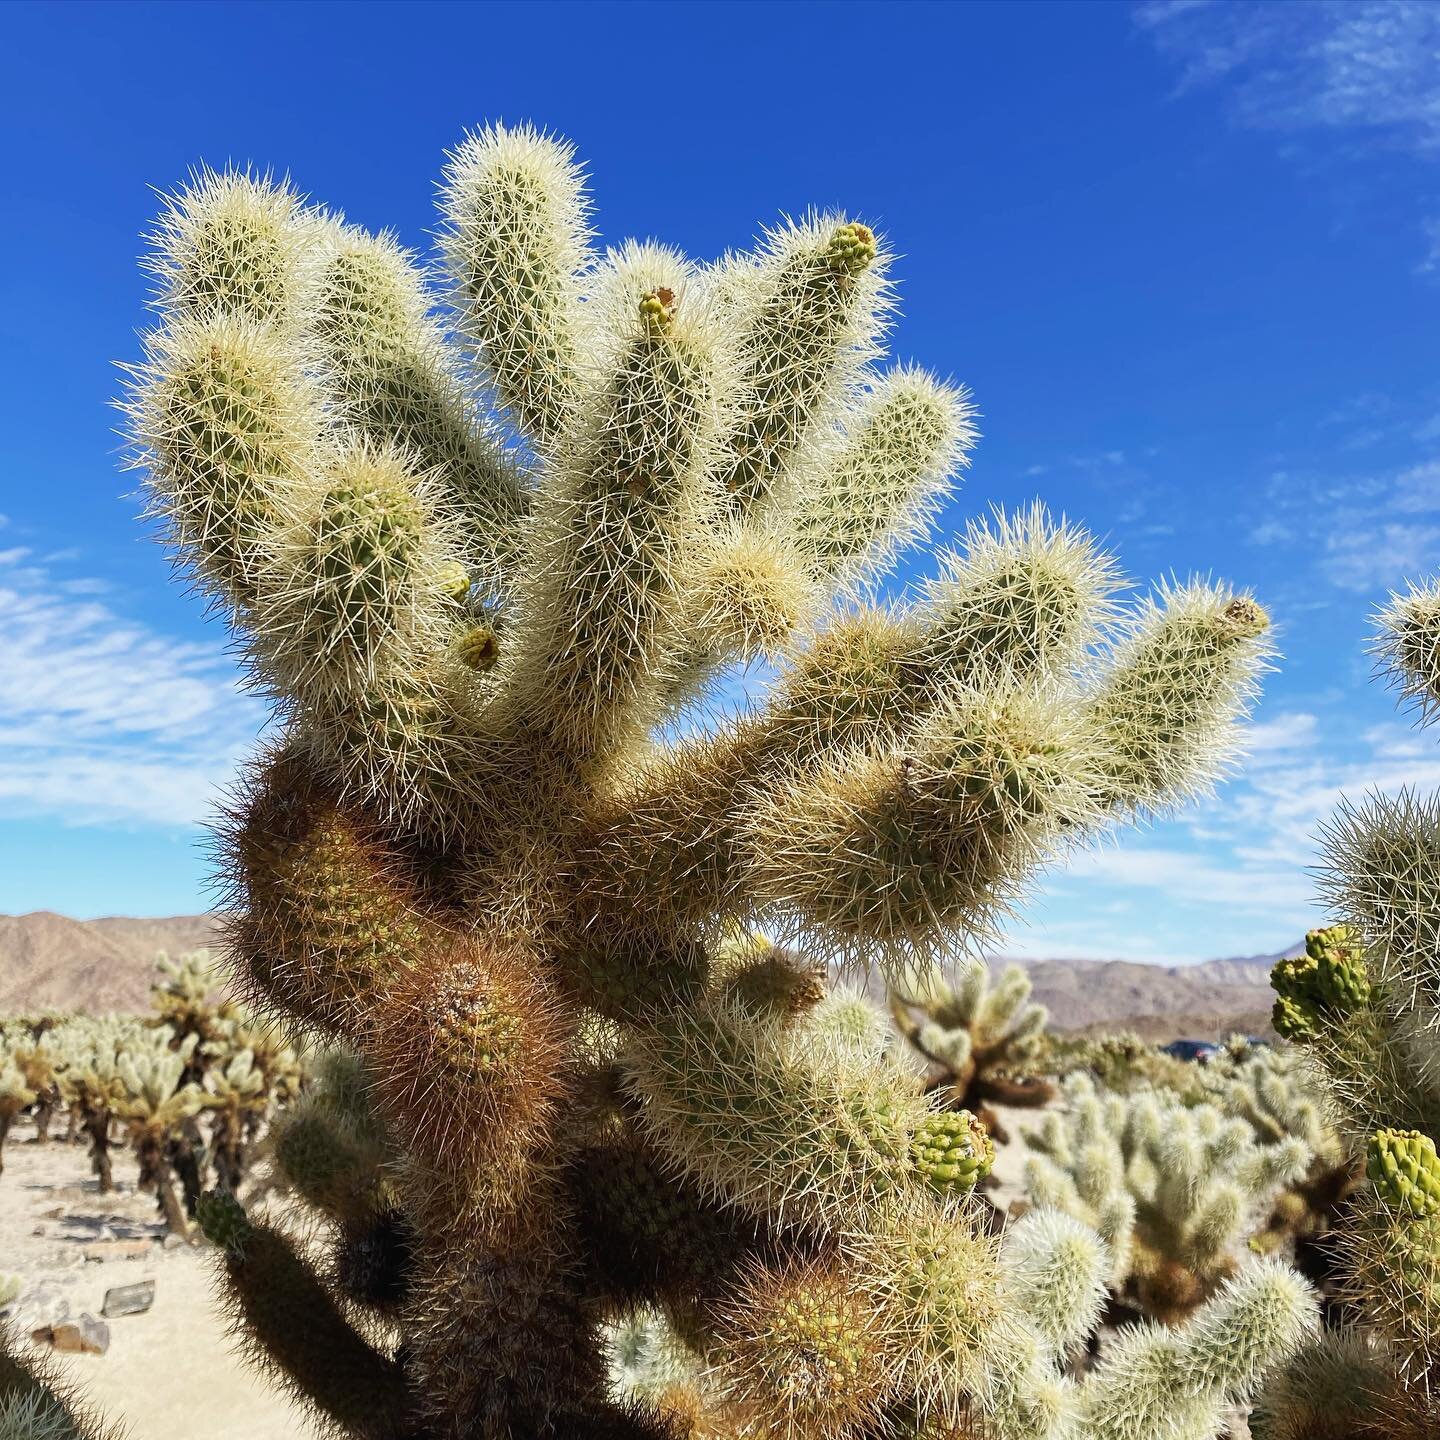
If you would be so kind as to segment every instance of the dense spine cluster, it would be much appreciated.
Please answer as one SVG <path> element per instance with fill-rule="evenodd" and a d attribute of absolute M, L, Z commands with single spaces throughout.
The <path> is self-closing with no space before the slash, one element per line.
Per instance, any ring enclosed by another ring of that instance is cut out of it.
<path fill-rule="evenodd" d="M 253 1351 L 348 1434 L 428 1438 L 922 1435 L 1125 1436 L 1116 1398 L 1144 1388 L 1157 1416 L 1171 1387 L 1193 1398 L 1185 1439 L 1215 1434 L 1220 1409 L 1299 1338 L 1311 1299 L 1267 1270 L 1238 1278 L 1183 1341 L 1154 1336 L 1079 1390 L 1058 1369 L 1095 1310 L 1101 1248 L 1054 1221 L 996 1245 L 965 1199 L 989 1163 L 989 1139 L 894 1059 L 826 978 L 841 964 L 877 965 L 896 981 L 983 938 L 1041 865 L 1110 825 L 1186 798 L 1218 773 L 1266 655 L 1266 615 L 1248 596 L 1197 582 L 1121 610 L 1116 566 L 1087 535 L 1032 508 L 972 525 L 917 594 L 882 607 L 871 584 L 901 549 L 923 538 L 975 439 L 970 396 L 913 368 L 877 368 L 894 297 L 884 239 L 847 215 L 817 214 L 773 229 L 753 253 L 702 266 L 656 244 L 594 249 L 583 179 L 570 148 L 532 130 L 490 127 L 455 151 L 441 187 L 448 309 L 406 250 L 247 175 L 204 176 L 170 203 L 156 235 L 159 319 L 128 401 L 138 458 L 180 564 L 229 619 L 281 721 L 273 750 L 246 775 L 221 837 L 234 962 L 250 1000 L 355 1053 L 363 1096 L 304 1103 L 280 1131 L 277 1154 L 331 1225 L 340 1260 L 325 1273 L 224 1199 L 203 1208 Z M 615 1392 L 606 1337 L 641 1305 L 658 1314 L 693 1380 L 643 1397 Z M 726 668 L 763 656 L 779 671 L 768 699 L 707 730 L 686 723 Z M 380 1313 L 401 1343 L 389 1354 L 346 1316 L 351 1304 Z"/>

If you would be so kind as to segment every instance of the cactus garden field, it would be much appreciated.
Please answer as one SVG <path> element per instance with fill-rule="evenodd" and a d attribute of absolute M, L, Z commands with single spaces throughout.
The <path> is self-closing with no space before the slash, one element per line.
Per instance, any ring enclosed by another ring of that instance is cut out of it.
<path fill-rule="evenodd" d="M 107 393 L 130 498 L 109 578 L 54 579 L 101 540 L 43 545 L 46 486 L 30 486 L 0 562 L 0 884 L 97 912 L 122 875 L 156 895 L 187 865 L 213 946 L 154 957 L 142 1001 L 103 960 L 92 991 L 50 1006 L 6 979 L 0 1025 L 0 1440 L 1069 1440 L 1440 1440 L 1440 749 L 1440 520 L 1440 459 L 1398 447 L 1440 445 L 1440 388 L 1379 397 L 1377 375 L 1436 294 L 1440 224 L 1418 215 L 1402 306 L 1356 260 L 1339 283 L 1319 270 L 1396 171 L 1440 155 L 1440 11 L 1413 0 L 1113 4 L 714 6 L 77 5 L 79 54 L 118 22 L 145 95 L 93 119 L 72 76 L 14 156 L 47 201 L 20 207 L 34 270 L 105 239 L 50 307 L 66 320 L 104 299 Z M 1193 1023 L 1079 993 L 1120 983 L 1110 948 L 1240 992 L 1264 978 L 1264 1009 Z M 1341 220 L 1278 248 L 1277 171 L 1353 162 L 1336 131 L 1391 147 L 1353 177 Z M 1026 434 L 1104 404 L 1129 446 L 1022 463 Z M 1167 161 L 1134 186 L 1136 122 L 1053 170 L 1048 154 L 1100 130 L 1143 89 Z M 1297 458 L 1295 408 L 1344 369 L 1351 396 L 1314 423 L 1343 476 Z M 421 36 L 485 75 L 458 96 L 389 65 Z M 84 226 L 28 154 L 51 135 L 83 152 Z M 740 65 L 702 106 L 714 21 L 754 26 Z M 69 53 L 60 5 L 13 11 L 42 68 Z M 1290 139 L 1243 187 L 1219 150 L 1249 132 Z M 593 47 L 614 62 L 602 86 L 520 79 Z M 1073 1005 L 1046 1002 L 1045 944 L 1074 957 Z M 1190 134 L 1197 93 L 1235 86 L 1225 125 Z M 1060 35 L 1112 68 L 1079 90 Z M 1250 481 L 1211 460 L 1248 423 Z M 1350 318 L 1348 337 L 1291 345 L 1294 326 Z M 1224 938 L 1253 933 L 1274 964 L 1222 959 Z M 1022 138 L 993 173 L 980 156 L 997 127 Z M 35 339 L 46 365 L 101 335 Z M 998 67 L 988 90 L 967 42 L 988 39 Z M 1101 232 L 1106 185 L 1130 219 Z M 925 104 L 931 128 L 909 134 L 896 115 Z M 907 75 L 950 64 L 915 101 Z M 1180 166 L 1168 216 L 1146 208 Z M 751 99 L 753 63 L 785 84 Z"/>

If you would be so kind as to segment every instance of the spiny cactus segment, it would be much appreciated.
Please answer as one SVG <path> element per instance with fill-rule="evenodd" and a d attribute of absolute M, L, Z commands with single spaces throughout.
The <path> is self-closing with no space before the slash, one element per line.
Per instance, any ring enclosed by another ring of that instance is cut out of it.
<path fill-rule="evenodd" d="M 1272 1020 L 1279 1034 L 1300 1043 L 1313 1038 L 1326 1017 L 1344 1017 L 1362 1010 L 1371 1002 L 1371 988 L 1362 951 L 1352 930 L 1342 924 L 1308 932 L 1304 955 L 1279 961 L 1272 969 L 1271 982 L 1277 994 Z"/>
<path fill-rule="evenodd" d="M 1371 1136 L 1368 1148 L 1366 1174 L 1385 1204 L 1398 1211 L 1422 1219 L 1440 1214 L 1440 1160 L 1433 1139 L 1415 1130 L 1380 1130 Z"/>

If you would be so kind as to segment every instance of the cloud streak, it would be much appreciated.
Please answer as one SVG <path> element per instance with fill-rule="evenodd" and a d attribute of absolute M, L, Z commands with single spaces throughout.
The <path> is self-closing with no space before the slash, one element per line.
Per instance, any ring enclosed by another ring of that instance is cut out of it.
<path fill-rule="evenodd" d="M 134 823 L 183 828 L 200 822 L 212 811 L 217 791 L 254 740 L 264 714 L 258 702 L 240 693 L 234 665 L 218 649 L 177 641 L 120 615 L 98 597 L 105 588 L 87 577 L 68 578 L 19 547 L 0 552 L 0 650 L 6 657 L 0 672 L 0 803 L 11 818 L 40 816 L 77 824 Z"/>
<path fill-rule="evenodd" d="M 1139 6 L 1136 19 L 1163 53 L 1179 67 L 1182 91 L 1226 82 L 1231 113 L 1239 123 L 1257 129 L 1294 133 L 1312 130 L 1363 130 L 1425 156 L 1440 155 L 1440 9 L 1429 0 L 1260 0 L 1247 4 L 1215 3 L 1210 0 L 1158 0 Z"/>

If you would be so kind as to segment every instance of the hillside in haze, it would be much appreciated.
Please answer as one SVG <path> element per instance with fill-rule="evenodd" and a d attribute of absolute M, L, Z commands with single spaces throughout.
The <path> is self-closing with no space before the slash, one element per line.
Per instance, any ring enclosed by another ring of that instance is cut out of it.
<path fill-rule="evenodd" d="M 81 921 L 44 911 L 20 916 L 0 916 L 0 1014 L 46 1009 L 100 1011 L 146 1009 L 156 955 L 161 949 L 172 955 L 216 944 L 215 921 L 204 915 L 147 919 L 120 917 Z M 1265 1027 L 1273 999 L 1267 980 L 1275 956 L 1214 960 L 1197 965 L 1168 967 L 1121 961 L 1037 960 L 1025 962 L 1034 984 L 1036 997 L 1050 1009 L 1054 1028 L 1072 1030 L 1125 1023 L 1158 1040 L 1181 1034 L 1223 1034 L 1232 1029 L 1259 1031 Z"/>
<path fill-rule="evenodd" d="M 133 1011 L 146 1009 L 156 955 L 162 950 L 174 955 L 215 944 L 215 926 L 208 915 L 149 918 L 111 917 L 81 922 L 46 910 L 19 916 L 0 916 L 0 1014 L 38 1010 Z"/>

